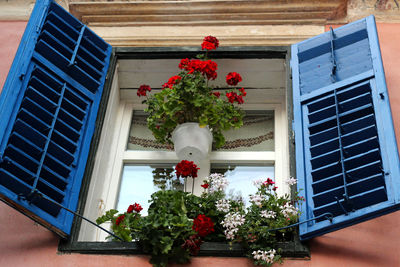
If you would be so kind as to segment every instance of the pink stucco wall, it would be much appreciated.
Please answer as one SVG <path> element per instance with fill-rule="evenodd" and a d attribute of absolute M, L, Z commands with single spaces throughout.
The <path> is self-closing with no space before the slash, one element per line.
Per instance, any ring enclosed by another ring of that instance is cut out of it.
<path fill-rule="evenodd" d="M 310 242 L 311 250 L 311 260 L 286 259 L 283 267 L 289 267 L 294 266 L 298 267 L 345 266 L 357 267 L 374 266 L 400 266 L 400 255 L 398 251 L 400 246 L 400 211 L 314 239 Z M 58 237 L 11 208 L 0 202 L 0 266 L 26 267 L 35 266 L 45 267 L 66 266 L 149 266 L 147 256 L 117 256 L 99 255 L 61 254 L 57 253 Z M 400 42 L 400 24 L 379 24 L 378 29 L 387 81 L 398 142 L 400 141 L 400 92 L 399 88 L 400 80 L 400 50 L 398 46 Z M 0 22 L 0 90 L 1 90 L 25 26 L 25 22 Z M 228 258 L 194 257 L 191 266 L 214 266 L 221 267 L 252 266 L 251 262 L 243 258 Z"/>

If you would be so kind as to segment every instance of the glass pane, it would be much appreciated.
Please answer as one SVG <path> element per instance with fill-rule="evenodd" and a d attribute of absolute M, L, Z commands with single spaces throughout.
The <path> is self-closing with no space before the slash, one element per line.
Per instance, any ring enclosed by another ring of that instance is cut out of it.
<path fill-rule="evenodd" d="M 142 112 L 144 111 L 133 111 L 133 115 L 132 118 L 130 131 L 128 139 L 127 148 L 129 150 L 135 150 L 158 151 L 173 151 L 173 145 L 166 144 L 162 144 L 156 141 L 151 131 L 147 127 L 147 115 Z"/>
<path fill-rule="evenodd" d="M 236 198 L 242 199 L 247 207 L 249 204 L 249 194 L 255 194 L 257 190 L 255 185 L 253 185 L 253 181 L 260 180 L 265 180 L 268 178 L 274 180 L 274 166 L 268 165 L 263 166 L 249 165 L 223 164 L 211 164 L 211 173 L 220 173 L 225 175 L 229 182 L 229 186 L 226 190 L 227 195 Z"/>
<path fill-rule="evenodd" d="M 224 132 L 226 142 L 223 147 L 216 150 L 219 151 L 274 151 L 274 111 L 268 110 L 262 111 L 246 111 L 246 114 L 244 118 L 244 123 L 242 127 L 238 129 L 233 129 Z"/>
<path fill-rule="evenodd" d="M 183 180 L 177 180 L 174 171 L 174 167 L 172 165 L 164 165 L 156 164 L 154 165 L 125 165 L 123 171 L 121 184 L 117 207 L 117 209 L 121 212 L 125 211 L 132 203 L 139 203 L 143 208 L 142 215 L 147 215 L 147 211 L 149 206 L 148 200 L 150 199 L 151 194 L 163 188 L 170 189 L 183 190 Z"/>

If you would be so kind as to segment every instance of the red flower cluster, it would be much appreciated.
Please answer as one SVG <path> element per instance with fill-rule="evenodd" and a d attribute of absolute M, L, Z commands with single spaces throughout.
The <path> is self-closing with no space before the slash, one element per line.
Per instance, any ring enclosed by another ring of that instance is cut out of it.
<path fill-rule="evenodd" d="M 234 103 L 235 101 L 239 104 L 243 104 L 244 102 L 242 95 L 238 95 L 237 93 L 233 92 L 228 92 L 230 93 L 226 93 L 226 95 L 230 103 Z"/>
<path fill-rule="evenodd" d="M 124 220 L 125 216 L 126 215 L 120 215 L 116 220 L 115 224 L 117 225 L 121 225 L 119 224 Z"/>
<path fill-rule="evenodd" d="M 229 72 L 231 73 L 228 73 L 226 77 L 226 81 L 228 85 L 236 86 L 238 83 L 242 81 L 242 78 L 239 73 L 233 72 Z"/>
<path fill-rule="evenodd" d="M 242 89 L 238 89 L 241 93 L 241 94 L 243 97 L 247 95 L 247 93 L 244 88 L 240 88 Z"/>
<path fill-rule="evenodd" d="M 267 179 L 264 183 L 263 181 L 263 185 L 267 186 L 275 184 L 275 183 L 272 179 L 268 178 Z"/>
<path fill-rule="evenodd" d="M 192 229 L 196 231 L 200 237 L 204 237 L 213 232 L 214 232 L 214 224 L 210 218 L 203 214 L 200 214 L 194 219 Z"/>
<path fill-rule="evenodd" d="M 211 60 L 207 60 L 205 61 L 197 59 L 192 59 L 184 58 L 186 59 L 182 59 L 179 65 L 179 68 L 188 71 L 189 75 L 195 72 L 199 72 L 206 76 L 208 80 L 212 79 L 213 81 L 217 76 L 217 72 L 216 74 L 217 67 L 217 63 Z"/>
<path fill-rule="evenodd" d="M 163 84 L 162 87 L 162 89 L 168 88 L 172 89 L 174 85 L 178 83 L 178 82 L 183 78 L 178 75 L 174 76 L 171 76 L 173 77 L 169 78 L 168 82 Z"/>
<path fill-rule="evenodd" d="M 214 50 L 218 48 L 219 46 L 219 41 L 216 37 L 210 36 L 206 36 L 204 39 L 202 45 L 201 43 L 202 50 L 206 49 L 207 50 Z"/>
<path fill-rule="evenodd" d="M 220 96 L 220 92 L 213 92 L 213 96 L 214 94 L 218 99 Z"/>
<path fill-rule="evenodd" d="M 201 238 L 197 235 L 193 235 L 189 237 L 181 247 L 184 249 L 189 249 L 190 253 L 193 255 L 197 255 L 200 249 L 200 244 L 201 246 L 202 242 Z"/>
<path fill-rule="evenodd" d="M 134 211 L 138 213 L 142 210 L 143 210 L 143 209 L 140 204 L 136 203 L 134 204 L 129 206 L 127 210 L 127 213 L 132 213 Z"/>
<path fill-rule="evenodd" d="M 181 162 L 177 164 L 175 168 L 176 174 L 178 178 L 181 177 L 185 178 L 188 177 L 196 178 L 197 176 L 198 169 L 196 163 L 195 165 L 193 161 L 182 160 Z"/>
<path fill-rule="evenodd" d="M 202 188 L 207 189 L 209 186 L 209 184 L 205 183 L 206 184 L 202 184 L 201 187 L 204 187 Z"/>
<path fill-rule="evenodd" d="M 151 92 L 149 91 L 151 91 L 151 87 L 148 85 L 141 85 L 138 90 L 137 93 L 137 94 L 139 97 L 142 96 L 146 96 L 147 91 Z"/>

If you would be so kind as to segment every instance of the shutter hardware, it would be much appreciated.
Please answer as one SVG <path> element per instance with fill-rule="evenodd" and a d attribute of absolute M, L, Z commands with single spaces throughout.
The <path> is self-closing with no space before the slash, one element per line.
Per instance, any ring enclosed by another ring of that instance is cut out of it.
<path fill-rule="evenodd" d="M 350 206 L 351 211 L 355 211 L 353 207 L 353 203 L 352 202 L 349 198 L 347 194 L 345 194 L 343 195 L 344 199 L 344 203 L 348 205 L 349 206 Z M 348 216 L 349 211 L 345 208 L 339 200 L 339 198 L 335 196 L 334 198 L 336 199 L 337 203 L 344 212 L 346 216 L 347 214 Z"/>
<path fill-rule="evenodd" d="M 77 64 L 76 60 L 75 60 L 77 56 L 78 50 L 80 46 L 84 33 L 86 29 L 86 25 L 85 25 L 81 28 L 80 33 L 77 42 L 75 46 L 73 54 L 68 65 L 68 67 L 70 67 Z"/>
<path fill-rule="evenodd" d="M 335 36 L 334 35 L 333 29 L 334 28 L 330 27 L 330 34 L 331 54 L 331 60 L 332 64 L 331 75 L 332 82 L 336 82 L 336 70 L 337 66 L 335 57 L 334 52 L 334 40 Z"/>
<path fill-rule="evenodd" d="M 301 224 L 314 220 L 316 220 L 323 217 L 327 219 L 332 223 L 333 221 L 333 217 L 334 217 L 332 213 L 328 212 L 323 214 L 322 214 L 318 216 L 314 217 L 304 221 L 298 222 L 294 224 L 289 225 L 284 227 L 279 228 L 267 229 L 267 231 L 274 231 L 281 230 L 289 228 L 300 225 Z M 263 226 L 261 227 L 265 227 L 267 226 Z"/>
<path fill-rule="evenodd" d="M 20 194 L 18 195 L 18 199 L 27 201 L 30 204 L 34 203 L 37 200 L 41 198 L 45 199 L 49 201 L 63 209 L 86 221 L 95 226 L 99 228 L 115 238 L 119 239 L 119 240 L 124 242 L 124 240 L 118 236 L 102 227 L 94 222 L 79 214 L 67 208 L 55 201 L 51 199 L 44 195 L 36 189 L 33 189 L 28 195 Z"/>

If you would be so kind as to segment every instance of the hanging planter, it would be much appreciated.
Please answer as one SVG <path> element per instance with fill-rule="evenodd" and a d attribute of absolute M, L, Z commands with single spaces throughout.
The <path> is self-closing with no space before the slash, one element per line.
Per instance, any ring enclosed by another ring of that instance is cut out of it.
<path fill-rule="evenodd" d="M 180 160 L 187 160 L 197 162 L 207 157 L 211 148 L 213 137 L 208 127 L 199 127 L 199 123 L 189 122 L 178 125 L 172 133 L 172 141 L 174 144 L 174 148 L 177 155 Z"/>
<path fill-rule="evenodd" d="M 180 71 L 177 75 L 173 76 L 162 86 L 162 90 L 152 95 L 146 96 L 152 89 L 147 85 L 142 85 L 138 88 L 137 95 L 147 97 L 142 103 L 148 105 L 144 111 L 148 114 L 147 123 L 148 127 L 152 132 L 156 140 L 162 143 L 174 143 L 178 158 L 195 161 L 205 157 L 210 149 L 210 135 L 215 148 L 221 147 L 225 142 L 223 131 L 242 127 L 244 112 L 237 106 L 244 103 L 246 92 L 244 88 L 235 88 L 242 79 L 241 74 L 234 72 L 229 72 L 226 76 L 226 84 L 234 87 L 225 91 L 224 95 L 214 89 L 208 82 L 217 79 L 217 63 L 208 58 L 208 51 L 217 49 L 219 42 L 214 36 L 206 36 L 201 46 L 206 52 L 193 59 L 183 58 L 178 66 Z M 201 138 L 191 130 L 187 137 L 173 137 L 173 132 L 181 132 L 179 125 L 193 122 L 198 123 L 200 132 L 206 131 L 205 138 Z M 187 145 L 180 145 L 180 141 L 188 141 Z M 207 126 L 212 130 L 212 134 L 207 130 Z"/>

